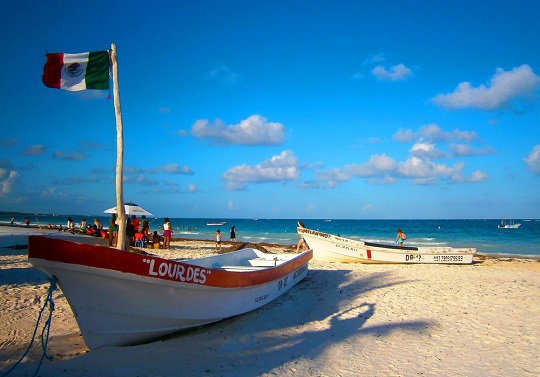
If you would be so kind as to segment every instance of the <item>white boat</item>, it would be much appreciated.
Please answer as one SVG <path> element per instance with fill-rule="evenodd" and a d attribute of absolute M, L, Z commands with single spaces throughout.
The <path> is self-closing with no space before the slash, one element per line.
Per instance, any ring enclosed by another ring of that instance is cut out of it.
<path fill-rule="evenodd" d="M 307 275 L 309 261 L 312 257 L 312 250 L 297 254 L 268 254 L 251 248 L 204 258 L 181 261 L 164 259 L 153 255 L 128 252 L 109 247 L 84 244 L 41 236 L 30 236 L 28 253 L 30 263 L 56 280 L 71 307 L 87 346 L 91 349 L 107 346 L 118 346 L 142 343 L 173 332 L 218 321 L 256 309 L 270 302 L 289 290 Z"/>
<path fill-rule="evenodd" d="M 117 129 L 116 208 L 110 211 L 117 213 L 119 222 L 117 249 L 42 236 L 29 236 L 28 256 L 30 263 L 56 280 L 72 309 L 87 346 L 92 350 L 107 345 L 126 345 L 139 343 L 184 329 L 214 322 L 259 308 L 285 293 L 307 275 L 309 261 L 313 255 L 311 250 L 298 254 L 266 254 L 253 249 L 247 249 L 215 256 L 185 261 L 163 259 L 153 255 L 130 252 L 126 231 L 126 209 L 123 198 L 123 133 L 117 75 L 116 45 L 112 44 L 110 53 L 114 86 L 113 90 Z"/>
<path fill-rule="evenodd" d="M 520 227 L 522 225 L 519 223 L 517 223 L 513 220 L 509 220 L 503 219 L 505 220 L 501 220 L 500 225 L 499 223 L 498 228 L 503 229 L 516 229 Z"/>
<path fill-rule="evenodd" d="M 402 263 L 415 264 L 419 263 L 428 264 L 469 264 L 473 262 L 473 257 L 476 252 L 476 248 L 469 248 L 457 249 L 450 247 L 412 247 L 372 243 L 347 238 L 329 234 L 305 228 L 298 227 L 298 232 L 304 239 L 312 250 L 314 259 L 327 262 L 356 263 Z"/>
<path fill-rule="evenodd" d="M 209 226 L 222 226 L 226 224 L 228 222 L 224 221 L 226 222 L 206 222 L 206 225 Z"/>

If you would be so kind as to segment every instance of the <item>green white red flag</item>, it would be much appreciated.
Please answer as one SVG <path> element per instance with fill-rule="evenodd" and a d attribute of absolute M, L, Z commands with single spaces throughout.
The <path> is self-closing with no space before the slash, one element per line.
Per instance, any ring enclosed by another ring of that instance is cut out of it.
<path fill-rule="evenodd" d="M 89 89 L 96 89 L 105 90 L 109 89 L 109 55 L 108 51 L 98 51 L 73 54 L 56 53 L 46 54 L 47 58 L 42 79 L 44 84 L 48 87 L 73 91 L 77 91 Z"/>

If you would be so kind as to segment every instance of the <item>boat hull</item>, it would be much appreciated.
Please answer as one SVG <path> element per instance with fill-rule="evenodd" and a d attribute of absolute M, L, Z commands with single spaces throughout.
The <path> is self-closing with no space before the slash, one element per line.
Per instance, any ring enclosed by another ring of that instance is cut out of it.
<path fill-rule="evenodd" d="M 393 263 L 416 264 L 468 264 L 472 263 L 476 249 L 472 248 L 460 249 L 456 249 L 449 247 L 400 247 L 396 246 L 371 243 L 350 239 L 304 228 L 298 228 L 298 233 L 304 238 L 308 245 L 313 251 L 314 259 L 326 262 L 355 263 Z"/>
<path fill-rule="evenodd" d="M 269 261 L 261 252 L 251 249 L 183 262 L 167 260 L 151 255 L 142 255 L 105 247 L 85 245 L 38 236 L 29 238 L 29 261 L 36 267 L 56 279 L 74 313 L 87 346 L 91 349 L 109 345 L 128 345 L 140 343 L 181 330 L 214 322 L 259 308 L 285 293 L 307 275 L 308 263 L 312 256 L 311 250 L 299 256 L 288 256 L 276 266 L 264 267 Z"/>

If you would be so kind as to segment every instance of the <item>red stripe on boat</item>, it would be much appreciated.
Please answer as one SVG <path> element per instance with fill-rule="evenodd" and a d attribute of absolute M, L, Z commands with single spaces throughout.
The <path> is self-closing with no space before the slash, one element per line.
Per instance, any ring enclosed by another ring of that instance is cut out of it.
<path fill-rule="evenodd" d="M 278 279 L 294 271 L 310 261 L 312 257 L 312 250 L 308 251 L 290 262 L 279 266 L 257 271 L 242 272 L 228 271 L 218 268 L 208 268 L 161 258 L 153 255 L 145 255 L 123 251 L 109 247 L 84 244 L 41 236 L 29 236 L 28 257 L 50 261 L 103 269 L 133 274 L 149 278 L 192 284 L 225 288 L 236 288 L 254 286 Z M 172 276 L 159 274 L 160 269 L 170 271 L 178 271 Z M 185 278 L 191 273 L 193 276 L 189 279 Z M 200 274 L 204 272 L 204 277 Z"/>

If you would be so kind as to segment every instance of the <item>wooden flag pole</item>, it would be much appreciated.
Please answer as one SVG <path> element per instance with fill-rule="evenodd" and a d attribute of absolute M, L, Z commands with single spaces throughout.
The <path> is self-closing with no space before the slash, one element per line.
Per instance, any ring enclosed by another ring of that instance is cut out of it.
<path fill-rule="evenodd" d="M 116 197 L 118 220 L 119 226 L 117 247 L 118 249 L 128 251 L 129 249 L 129 241 L 126 235 L 126 217 L 124 205 L 123 194 L 123 130 L 121 109 L 120 104 L 118 80 L 117 60 L 116 55 L 116 46 L 113 42 L 111 45 L 111 55 L 113 78 L 113 94 L 116 119 L 117 139 L 117 152 L 116 175 Z"/>

